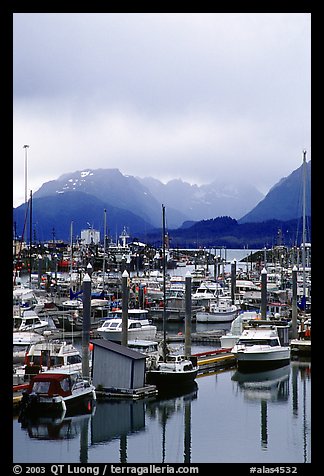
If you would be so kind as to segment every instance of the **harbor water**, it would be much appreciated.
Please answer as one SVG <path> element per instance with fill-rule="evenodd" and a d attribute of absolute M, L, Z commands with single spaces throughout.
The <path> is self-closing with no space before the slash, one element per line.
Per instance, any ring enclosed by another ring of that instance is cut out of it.
<path fill-rule="evenodd" d="M 241 374 L 234 368 L 207 374 L 196 379 L 196 385 L 183 394 L 162 396 L 135 401 L 125 400 L 114 400 L 98 401 L 92 415 L 82 415 L 56 420 L 46 418 L 20 423 L 15 416 L 13 420 L 13 462 L 18 463 L 106 463 L 242 463 L 246 462 L 265 463 L 309 463 L 311 459 L 311 365 L 309 361 L 298 360 L 285 367 L 261 373 Z"/>
<path fill-rule="evenodd" d="M 181 393 L 161 395 L 137 400 L 117 399 L 98 400 L 91 414 L 66 417 L 62 419 L 38 418 L 21 422 L 17 416 L 13 416 L 13 463 L 82 463 L 171 463 L 311 463 L 311 363 L 308 358 L 291 360 L 289 365 L 278 369 L 242 375 L 235 367 L 198 375 L 194 386 Z M 192 345 L 192 353 L 215 349 L 214 346 Z M 181 324 L 173 324 L 168 330 L 171 335 L 181 332 Z M 234 255 L 228 259 L 241 258 Z M 229 329 L 226 323 L 222 328 Z"/>

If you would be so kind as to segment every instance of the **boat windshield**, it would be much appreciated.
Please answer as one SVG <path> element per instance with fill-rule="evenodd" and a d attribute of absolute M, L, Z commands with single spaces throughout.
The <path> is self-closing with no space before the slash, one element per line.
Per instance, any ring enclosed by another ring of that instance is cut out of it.
<path fill-rule="evenodd" d="M 50 382 L 45 382 L 39 381 L 41 382 L 34 382 L 32 390 L 32 392 L 39 393 L 48 393 L 50 385 Z"/>
<path fill-rule="evenodd" d="M 13 350 L 14 354 L 16 352 L 26 352 L 28 349 L 29 345 L 27 344 L 14 344 L 13 346 Z"/>
<path fill-rule="evenodd" d="M 237 344 L 241 344 L 247 346 L 259 345 L 263 345 L 272 346 L 270 347 L 278 346 L 280 345 L 278 339 L 277 338 L 273 339 L 240 339 Z"/>

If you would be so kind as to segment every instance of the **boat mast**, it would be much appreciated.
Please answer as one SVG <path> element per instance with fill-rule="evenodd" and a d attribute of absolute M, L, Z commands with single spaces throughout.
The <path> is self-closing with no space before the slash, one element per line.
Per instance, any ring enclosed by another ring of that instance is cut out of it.
<path fill-rule="evenodd" d="M 30 286 L 31 288 L 32 276 L 32 190 L 30 190 L 30 208 L 29 227 L 29 265 L 30 267 L 29 272 L 29 278 Z"/>
<path fill-rule="evenodd" d="M 73 221 L 71 221 L 70 228 L 70 287 L 72 290 L 72 277 L 73 259 Z"/>
<path fill-rule="evenodd" d="M 302 256 L 303 276 L 303 298 L 305 301 L 306 293 L 306 247 L 306 193 L 306 150 L 304 150 L 303 153 L 303 224 L 302 239 L 303 243 L 302 250 Z"/>
<path fill-rule="evenodd" d="M 165 259 L 166 255 L 165 250 L 165 207 L 162 203 L 162 259 L 163 281 L 163 359 L 165 362 L 166 358 L 166 266 Z"/>
<path fill-rule="evenodd" d="M 103 246 L 104 244 L 103 257 L 103 291 L 105 291 L 105 262 L 106 244 L 106 209 L 104 209 L 104 239 Z"/>

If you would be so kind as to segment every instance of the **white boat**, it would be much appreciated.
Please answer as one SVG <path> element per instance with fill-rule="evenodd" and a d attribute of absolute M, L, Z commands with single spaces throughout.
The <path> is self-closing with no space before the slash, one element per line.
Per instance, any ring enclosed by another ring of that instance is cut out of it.
<path fill-rule="evenodd" d="M 238 311 L 238 307 L 236 305 L 232 304 L 230 298 L 220 298 L 214 301 L 211 301 L 209 308 L 205 308 L 205 310 L 196 312 L 196 321 L 199 322 L 209 323 L 226 322 L 231 322 L 236 316 Z"/>
<path fill-rule="evenodd" d="M 82 378 L 81 373 L 68 370 L 53 369 L 48 371 L 39 373 L 33 377 L 27 389 L 23 393 L 20 408 L 19 420 L 25 417 L 33 415 L 39 415 L 60 414 L 64 411 L 70 412 L 74 411 L 91 412 L 96 399 L 95 387 L 86 380 Z"/>
<path fill-rule="evenodd" d="M 24 311 L 20 316 L 13 316 L 13 331 L 33 331 L 42 333 L 44 331 L 49 328 L 49 324 L 47 320 L 42 320 L 33 310 Z"/>
<path fill-rule="evenodd" d="M 37 332 L 32 332 L 24 331 L 20 332 L 16 330 L 13 334 L 13 364 L 23 363 L 25 359 L 27 353 L 31 345 L 40 342 L 45 341 L 45 337 Z"/>
<path fill-rule="evenodd" d="M 240 337 L 243 331 L 244 327 L 250 320 L 255 319 L 260 320 L 261 316 L 258 312 L 254 311 L 243 311 L 238 314 L 236 318 L 232 321 L 230 331 L 226 334 L 220 337 L 221 348 L 232 348 L 236 344 Z"/>
<path fill-rule="evenodd" d="M 159 348 L 159 343 L 156 341 L 136 339 L 134 340 L 128 340 L 128 344 L 127 346 L 131 349 L 141 353 L 146 356 L 146 370 L 150 365 L 150 363 L 152 359 L 158 359 L 159 355 L 160 355 Z"/>
<path fill-rule="evenodd" d="M 128 339 L 132 340 L 136 339 L 153 340 L 156 335 L 157 327 L 151 324 L 148 318 L 148 311 L 141 309 L 128 309 Z M 118 310 L 109 312 L 109 318 L 103 322 L 103 324 L 96 329 L 100 336 L 108 340 L 120 342 L 122 341 L 122 310 Z"/>
<path fill-rule="evenodd" d="M 278 333 L 277 327 L 273 325 L 261 325 L 248 328 L 243 331 L 238 341 L 234 346 L 231 351 L 237 359 L 238 370 L 243 371 L 253 371 L 280 367 L 286 365 L 290 362 L 290 349 L 289 345 L 281 345 Z"/>
<path fill-rule="evenodd" d="M 66 369 L 70 371 L 82 371 L 82 359 L 81 352 L 72 344 L 65 341 L 53 340 L 44 340 L 42 341 L 31 345 L 25 356 L 25 365 L 17 367 L 14 367 L 14 382 L 18 385 L 29 380 L 31 376 L 41 372 L 45 372 L 51 369 L 57 369 L 61 370 Z"/>

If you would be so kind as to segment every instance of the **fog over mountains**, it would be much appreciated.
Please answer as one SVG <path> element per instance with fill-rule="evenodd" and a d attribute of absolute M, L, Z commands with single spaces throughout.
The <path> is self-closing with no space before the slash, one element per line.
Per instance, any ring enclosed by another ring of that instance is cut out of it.
<path fill-rule="evenodd" d="M 76 235 L 80 235 L 80 231 L 89 226 L 102 231 L 104 209 L 107 209 L 107 223 L 111 236 L 119 235 L 125 225 L 131 235 L 146 233 L 162 226 L 161 204 L 166 205 L 167 229 L 189 228 L 197 221 L 214 219 L 221 216 L 227 216 L 237 220 L 239 224 L 274 220 L 291 220 L 301 216 L 302 166 L 274 185 L 265 197 L 252 185 L 248 184 L 246 180 L 226 184 L 219 182 L 215 179 L 209 184 L 199 186 L 190 184 L 179 179 L 172 180 L 165 184 L 157 179 L 150 177 L 141 178 L 123 174 L 117 169 L 89 169 L 62 175 L 57 179 L 45 183 L 33 195 L 33 222 L 39 240 L 51 239 L 54 228 L 57 239 L 67 239 L 72 220 Z M 14 220 L 18 235 L 21 235 L 26 213 L 26 204 L 14 209 Z M 307 162 L 307 214 L 310 215 L 310 182 L 311 162 Z"/>

